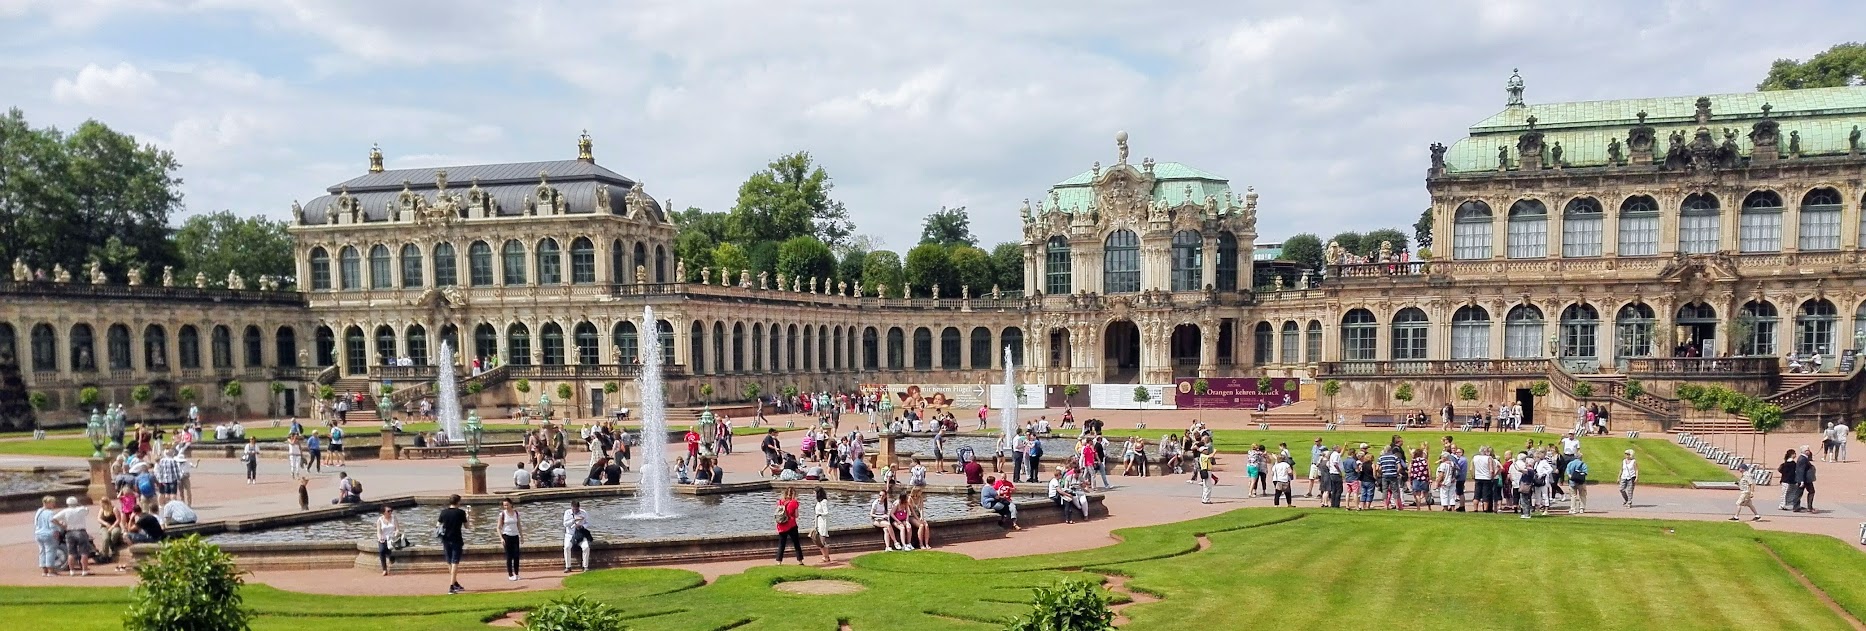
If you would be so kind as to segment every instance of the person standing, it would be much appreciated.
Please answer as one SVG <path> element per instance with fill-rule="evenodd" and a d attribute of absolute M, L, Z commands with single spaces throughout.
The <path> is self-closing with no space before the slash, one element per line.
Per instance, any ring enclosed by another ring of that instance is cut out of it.
<path fill-rule="evenodd" d="M 1293 480 L 1293 468 L 1286 455 L 1274 455 L 1270 457 L 1275 462 L 1271 467 L 1270 477 L 1273 490 L 1273 506 L 1286 502 L 1289 506 L 1294 507 L 1293 497 L 1291 493 L 1291 484 Z"/>
<path fill-rule="evenodd" d="M 60 564 L 60 543 L 58 539 L 58 527 L 54 521 L 57 514 L 55 496 L 47 495 L 42 498 L 42 505 L 34 514 L 34 538 L 39 548 L 38 561 L 42 576 L 49 577 L 57 575 L 57 568 Z"/>
<path fill-rule="evenodd" d="M 1344 485 L 1342 464 L 1341 460 L 1342 456 L 1339 450 L 1326 448 L 1322 456 L 1325 460 L 1324 469 L 1324 488 L 1331 508 L 1341 508 L 1341 499 Z"/>
<path fill-rule="evenodd" d="M 827 564 L 832 562 L 829 552 L 829 522 L 830 506 L 823 488 L 819 487 L 815 490 L 816 499 L 814 509 L 814 526 L 812 532 L 813 541 L 821 553 L 823 562 Z"/>
<path fill-rule="evenodd" d="M 785 545 L 787 540 L 795 551 L 799 565 L 803 565 L 804 561 L 797 519 L 799 507 L 794 488 L 788 487 L 782 491 L 776 507 L 774 518 L 778 535 L 777 563 L 782 564 L 785 558 Z"/>
<path fill-rule="evenodd" d="M 1619 480 L 1620 493 L 1623 500 L 1623 507 L 1629 508 L 1633 506 L 1632 501 L 1638 475 L 1638 465 L 1633 449 L 1628 449 L 1624 451 L 1624 456 L 1620 469 Z"/>
<path fill-rule="evenodd" d="M 1797 459 L 1796 483 L 1799 487 L 1804 506 L 1796 510 L 1799 512 L 1818 513 L 1814 503 L 1815 491 L 1815 483 L 1817 478 L 1813 455 L 1810 449 L 1804 445 Z"/>
<path fill-rule="evenodd" d="M 1013 470 L 1012 475 L 1013 480 L 1025 481 L 1029 477 L 1026 473 L 1026 458 L 1027 448 L 1025 436 L 1021 433 L 1013 431 L 1006 439 L 1006 447 L 1011 453 Z"/>
<path fill-rule="evenodd" d="M 458 494 L 450 495 L 447 508 L 441 510 L 437 518 L 438 533 L 450 580 L 449 594 L 465 591 L 458 581 L 458 569 L 464 550 L 464 528 L 468 519 L 468 513 L 460 507 L 461 498 Z"/>
<path fill-rule="evenodd" d="M 1847 457 L 1847 450 L 1850 440 L 1850 433 L 1851 429 L 1843 420 L 1835 425 L 1836 443 L 1836 454 L 1835 458 L 1837 462 L 1845 462 Z"/>
<path fill-rule="evenodd" d="M 1573 491 L 1570 500 L 1569 514 L 1584 514 L 1587 500 L 1586 485 L 1589 472 L 1581 450 L 1577 449 L 1570 454 L 1570 458 L 1565 467 L 1565 474 Z"/>
<path fill-rule="evenodd" d="M 1211 495 L 1213 483 L 1212 468 L 1212 447 L 1208 445 L 1200 450 L 1197 460 L 1197 467 L 1201 490 L 1201 504 L 1212 504 Z M 1337 491 L 1335 497 L 1338 507 L 1339 495 Z"/>
<path fill-rule="evenodd" d="M 317 431 L 313 430 L 306 440 L 306 446 L 309 455 L 306 470 L 307 474 L 313 470 L 321 473 L 323 446 L 322 439 Z"/>
<path fill-rule="evenodd" d="M 299 478 L 304 465 L 301 447 L 301 436 L 295 433 L 287 436 L 286 440 L 288 465 L 290 474 L 293 478 Z"/>
<path fill-rule="evenodd" d="M 93 543 L 86 529 L 88 511 L 76 497 L 66 497 L 66 508 L 55 514 L 52 518 L 53 524 L 64 532 L 63 542 L 66 556 L 67 574 L 71 576 L 89 575 L 88 558 Z M 140 511 L 140 504 L 132 508 Z"/>
<path fill-rule="evenodd" d="M 256 484 L 257 467 L 260 451 L 256 437 L 248 438 L 248 442 L 243 451 L 242 456 L 245 465 L 246 475 L 246 483 L 250 485 Z"/>
<path fill-rule="evenodd" d="M 332 427 L 330 431 L 329 442 L 329 450 L 334 466 L 339 467 L 347 467 L 347 461 L 344 446 L 344 430 L 340 427 Z"/>
<path fill-rule="evenodd" d="M 1796 460 L 1799 452 L 1793 448 L 1786 450 L 1782 461 L 1778 466 L 1779 481 L 1783 491 L 1782 501 L 1777 509 L 1785 511 L 1797 511 L 1799 507 L 1800 488 L 1795 477 L 1797 470 Z"/>
<path fill-rule="evenodd" d="M 583 547 L 582 554 L 582 569 L 587 572 L 590 568 L 591 549 L 593 545 L 593 539 L 587 527 L 588 515 L 581 509 L 580 501 L 573 500 L 569 509 L 564 512 L 562 522 L 564 529 L 564 573 L 571 573 L 575 550 L 580 543 Z"/>
<path fill-rule="evenodd" d="M 498 526 L 504 549 L 505 563 L 509 581 L 519 581 L 520 547 L 522 536 L 522 528 L 519 514 L 510 498 L 505 498 L 502 503 L 498 519 Z"/>
<path fill-rule="evenodd" d="M 376 523 L 376 537 L 378 544 L 378 556 L 383 576 L 388 576 L 392 559 L 392 551 L 401 534 L 399 523 L 391 506 L 384 505 Z"/>
<path fill-rule="evenodd" d="M 1732 521 L 1740 521 L 1742 511 L 1746 508 L 1752 513 L 1752 521 L 1760 521 L 1761 517 L 1753 503 L 1755 480 L 1754 469 L 1756 465 L 1746 464 L 1742 468 L 1737 484 L 1739 492 L 1734 514 L 1728 519 Z"/>
<path fill-rule="evenodd" d="M 1042 443 L 1033 430 L 1025 436 L 1025 442 L 1023 450 L 1023 457 L 1027 475 L 1024 481 L 1028 483 L 1038 483 L 1040 478 L 1040 471 L 1039 467 L 1041 459 L 1044 453 Z"/>

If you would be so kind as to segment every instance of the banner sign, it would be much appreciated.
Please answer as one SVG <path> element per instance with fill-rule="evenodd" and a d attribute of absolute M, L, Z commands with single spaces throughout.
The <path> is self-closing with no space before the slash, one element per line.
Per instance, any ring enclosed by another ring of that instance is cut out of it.
<path fill-rule="evenodd" d="M 1176 378 L 1174 383 L 1175 403 L 1180 408 L 1241 409 L 1255 409 L 1260 402 L 1272 408 L 1300 401 L 1300 379 L 1295 377 L 1270 378 L 1270 390 L 1258 392 L 1259 382 L 1258 378 L 1206 378 L 1206 391 L 1202 394 L 1198 393 L 1196 378 Z"/>
<path fill-rule="evenodd" d="M 988 402 L 987 386 L 962 384 L 860 384 L 860 388 L 864 393 L 881 392 L 884 409 L 924 409 L 930 412 L 939 412 L 951 409 L 956 416 L 965 417 L 961 412 L 965 410 L 974 410 Z M 991 405 L 994 409 L 999 405 Z"/>

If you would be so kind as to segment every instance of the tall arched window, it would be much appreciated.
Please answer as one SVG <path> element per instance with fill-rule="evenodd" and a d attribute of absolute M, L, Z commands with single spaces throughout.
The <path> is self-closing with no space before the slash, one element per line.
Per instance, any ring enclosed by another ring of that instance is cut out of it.
<path fill-rule="evenodd" d="M 1280 328 L 1279 362 L 1285 364 L 1293 364 L 1300 363 L 1301 343 L 1300 326 L 1294 321 L 1285 321 Z"/>
<path fill-rule="evenodd" d="M 663 366 L 675 366 L 675 345 L 673 325 L 668 320 L 662 319 L 657 321 L 658 339 L 662 356 Z"/>
<path fill-rule="evenodd" d="M 434 287 L 458 286 L 457 257 L 455 247 L 445 241 L 434 245 L 433 255 Z"/>
<path fill-rule="evenodd" d="M 1106 238 L 1104 248 L 1104 293 L 1139 292 L 1141 287 L 1141 265 L 1139 253 L 1139 238 L 1131 231 L 1123 229 L 1112 233 Z"/>
<path fill-rule="evenodd" d="M 200 358 L 200 343 L 198 329 L 192 325 L 183 325 L 178 331 L 177 338 L 178 362 L 181 368 L 185 370 L 199 369 L 201 365 Z"/>
<path fill-rule="evenodd" d="M 1593 257 L 1602 255 L 1603 228 L 1603 211 L 1599 202 L 1591 197 L 1578 197 L 1568 202 L 1564 209 L 1562 232 L 1562 257 Z"/>
<path fill-rule="evenodd" d="M 1750 193 L 1744 199 L 1739 218 L 1739 247 L 1741 252 L 1776 252 L 1781 250 L 1781 240 L 1783 205 L 1780 195 L 1772 191 L 1763 190 Z"/>
<path fill-rule="evenodd" d="M 584 321 L 577 324 L 572 331 L 577 349 L 576 363 L 580 365 L 595 365 L 599 363 L 600 356 L 599 335 L 596 326 L 590 322 Z"/>
<path fill-rule="evenodd" d="M 562 284 L 562 261 L 560 248 L 558 242 L 553 238 L 544 238 L 537 243 L 535 255 L 537 260 L 536 265 L 539 285 Z"/>
<path fill-rule="evenodd" d="M 816 354 L 814 351 L 815 331 L 815 327 L 806 325 L 803 329 L 802 340 L 803 370 L 808 371 L 813 370 L 816 365 Z"/>
<path fill-rule="evenodd" d="M 498 355 L 498 334 L 496 328 L 487 322 L 476 325 L 473 333 L 474 343 L 474 354 L 476 358 L 488 359 Z"/>
<path fill-rule="evenodd" d="M 361 261 L 360 254 L 354 246 L 345 246 L 340 250 L 339 261 L 341 289 L 346 290 L 358 290 L 363 288 Z"/>
<path fill-rule="evenodd" d="M 913 333 L 913 352 L 914 358 L 913 369 L 923 371 L 932 369 L 933 338 L 931 330 L 926 327 L 919 327 Z"/>
<path fill-rule="evenodd" d="M 145 369 L 154 372 L 164 372 L 169 371 L 166 330 L 160 325 L 150 324 L 145 329 L 144 340 Z"/>
<path fill-rule="evenodd" d="M 379 365 L 393 365 L 397 357 L 397 337 L 394 329 L 387 325 L 379 325 L 375 331 L 375 354 Z"/>
<path fill-rule="evenodd" d="M 1776 329 L 1780 320 L 1778 311 L 1771 303 L 1761 300 L 1752 300 L 1742 306 L 1738 314 L 1739 329 L 1748 328 L 1748 335 L 1737 340 L 1739 354 L 1755 356 L 1774 356 L 1776 344 Z"/>
<path fill-rule="evenodd" d="M 213 369 L 229 369 L 233 367 L 233 356 L 231 336 L 231 330 L 223 325 L 216 325 L 211 331 L 210 351 Z"/>
<path fill-rule="evenodd" d="M 428 343 L 428 337 L 424 326 L 417 324 L 408 327 L 405 335 L 406 355 L 415 366 L 425 366 L 429 364 Z"/>
<path fill-rule="evenodd" d="M 634 245 L 633 254 L 633 263 L 625 274 L 632 281 L 635 277 L 634 271 L 638 268 L 645 270 L 649 264 L 647 247 L 645 242 L 639 242 Z"/>
<path fill-rule="evenodd" d="M 615 238 L 612 242 L 609 252 L 610 265 L 609 272 L 609 282 L 614 283 L 633 282 L 632 270 L 627 266 L 627 247 L 623 241 Z M 697 279 L 697 270 L 693 272 Z"/>
<path fill-rule="evenodd" d="M 560 325 L 555 322 L 546 322 L 541 328 L 540 340 L 541 344 L 542 362 L 545 366 L 565 365 L 564 333 Z"/>
<path fill-rule="evenodd" d="M 864 327 L 862 334 L 862 365 L 865 370 L 877 370 L 880 365 L 881 350 L 878 330 L 874 327 Z"/>
<path fill-rule="evenodd" d="M 630 320 L 621 320 L 616 323 L 612 329 L 612 342 L 618 350 L 620 362 L 624 364 L 634 364 L 639 362 L 640 358 L 639 340 L 637 326 Z"/>
<path fill-rule="evenodd" d="M 507 343 L 506 363 L 513 365 L 532 365 L 531 340 L 529 329 L 524 323 L 513 323 L 508 326 L 506 333 Z"/>
<path fill-rule="evenodd" d="M 517 285 L 523 285 L 527 283 L 527 270 L 525 246 L 519 241 L 514 239 L 506 241 L 502 247 L 503 271 L 502 283 L 508 286 Z"/>
<path fill-rule="evenodd" d="M 345 355 L 345 372 L 350 375 L 361 375 L 367 373 L 367 339 L 359 326 L 350 326 L 345 331 L 344 337 Z"/>
<path fill-rule="evenodd" d="M 1531 305 L 1517 305 L 1508 311 L 1505 322 L 1505 359 L 1539 358 L 1545 356 L 1543 337 L 1544 319 L 1541 310 Z"/>
<path fill-rule="evenodd" d="M 1451 325 L 1451 360 L 1475 360 L 1488 359 L 1492 357 L 1489 346 L 1491 321 L 1488 312 L 1480 306 L 1466 305 L 1454 312 Z"/>
<path fill-rule="evenodd" d="M 1655 313 L 1650 306 L 1639 302 L 1635 302 L 1622 306 L 1616 314 L 1616 357 L 1651 357 L 1657 324 Z"/>
<path fill-rule="evenodd" d="M 276 361 L 277 365 L 285 367 L 300 367 L 295 329 L 289 326 L 282 326 L 276 331 L 274 336 Z"/>
<path fill-rule="evenodd" d="M 131 335 L 128 327 L 122 324 L 113 324 L 107 330 L 107 346 L 109 366 L 112 370 L 126 370 L 132 367 L 131 351 Z"/>
<path fill-rule="evenodd" d="M 423 284 L 423 259 L 419 248 L 412 244 L 404 244 L 400 250 L 401 288 L 420 288 Z"/>
<path fill-rule="evenodd" d="M 317 291 L 330 290 L 332 278 L 330 264 L 330 256 L 327 250 L 321 246 L 312 248 L 310 255 L 310 269 L 312 289 Z"/>
<path fill-rule="evenodd" d="M 377 244 L 370 249 L 370 289 L 389 289 L 394 286 L 392 272 L 393 268 L 390 251 L 385 245 Z"/>
<path fill-rule="evenodd" d="M 41 323 L 34 326 L 31 332 L 32 362 L 33 371 L 48 372 L 57 371 L 57 338 L 55 329 L 49 323 Z"/>
<path fill-rule="evenodd" d="M 889 370 L 903 370 L 905 365 L 904 361 L 905 353 L 904 343 L 905 338 L 904 331 L 899 327 L 891 327 L 887 335 L 887 365 Z"/>
<path fill-rule="evenodd" d="M 985 327 L 974 327 L 970 334 L 970 362 L 969 367 L 973 369 L 990 369 L 994 351 L 992 344 L 992 333 L 990 329 Z"/>
<path fill-rule="evenodd" d="M 1636 195 L 1627 198 L 1621 205 L 1617 228 L 1616 253 L 1621 256 L 1648 256 L 1657 254 L 1660 214 L 1658 205 L 1653 198 L 1643 195 Z"/>
<path fill-rule="evenodd" d="M 1805 251 L 1836 250 L 1840 248 L 1841 198 L 1837 191 L 1831 188 L 1819 188 L 1808 192 L 1804 197 L 1800 208 L 1798 225 L 1799 229 L 1798 248 Z"/>
<path fill-rule="evenodd" d="M 655 283 L 666 283 L 670 281 L 668 279 L 667 254 L 666 248 L 662 245 L 657 244 L 655 247 L 655 264 L 653 272 L 653 278 Z"/>
<path fill-rule="evenodd" d="M 93 372 L 97 370 L 95 355 L 94 331 L 89 324 L 80 323 L 72 327 L 70 337 L 70 358 L 69 362 L 73 371 L 82 372 Z"/>
<path fill-rule="evenodd" d="M 1507 258 L 1541 258 L 1547 256 L 1547 228 L 1548 214 L 1546 206 L 1539 200 L 1525 199 L 1514 202 L 1509 211 L 1507 241 Z"/>
<path fill-rule="evenodd" d="M 1796 352 L 1804 356 L 1818 353 L 1830 356 L 1836 355 L 1834 335 L 1837 311 L 1832 303 L 1824 299 L 1811 299 L 1801 304 L 1796 317 Z"/>
<path fill-rule="evenodd" d="M 1488 259 L 1492 257 L 1494 218 L 1492 209 L 1484 202 L 1472 199 L 1461 204 L 1454 212 L 1453 231 L 1453 258 L 1460 260 Z"/>
<path fill-rule="evenodd" d="M 1011 360 L 1014 366 L 1021 367 L 1025 365 L 1024 356 L 1024 338 L 1021 328 L 1015 327 L 1008 327 L 1001 332 L 1001 346 L 1008 347 L 1011 352 Z"/>
<path fill-rule="evenodd" d="M 1048 239 L 1045 248 L 1045 294 L 1060 295 L 1072 293 L 1072 271 L 1071 250 L 1067 239 L 1061 236 L 1053 236 Z"/>
<path fill-rule="evenodd" d="M 469 247 L 469 280 L 471 285 L 477 287 L 494 285 L 494 267 L 492 250 L 485 241 L 475 241 Z"/>
<path fill-rule="evenodd" d="M 1716 196 L 1706 193 L 1688 195 L 1680 207 L 1679 250 L 1686 254 L 1703 254 L 1718 252 L 1720 240 L 1720 206 Z"/>
<path fill-rule="evenodd" d="M 1235 291 L 1238 286 L 1239 257 L 1238 242 L 1234 234 L 1228 231 L 1221 231 L 1218 235 L 1218 240 L 1216 252 L 1216 289 L 1223 291 Z"/>
<path fill-rule="evenodd" d="M 596 278 L 595 261 L 595 253 L 593 244 L 588 238 L 578 237 L 571 243 L 571 283 L 576 284 L 587 284 L 594 283 Z"/>
<path fill-rule="evenodd" d="M 1363 308 L 1355 308 L 1345 314 L 1342 324 L 1342 357 L 1344 361 L 1371 361 L 1377 359 L 1378 322 L 1372 312 Z"/>
<path fill-rule="evenodd" d="M 1202 259 L 1203 237 L 1197 230 L 1182 230 L 1175 233 L 1172 240 L 1172 266 L 1171 287 L 1173 291 L 1195 291 L 1200 289 L 1203 263 Z"/>
<path fill-rule="evenodd" d="M 945 370 L 957 370 L 961 368 L 962 337 L 958 327 L 947 327 L 942 330 L 940 348 L 941 368 Z"/>
<path fill-rule="evenodd" d="M 263 367 L 263 334 L 257 326 L 249 325 L 243 330 L 242 343 L 245 361 L 243 366 L 249 368 Z"/>
<path fill-rule="evenodd" d="M 19 361 L 17 331 L 11 323 L 5 322 L 0 322 L 0 358 L 10 358 L 17 362 Z"/>
<path fill-rule="evenodd" d="M 1597 339 L 1599 320 L 1598 310 L 1589 305 L 1577 303 L 1564 308 L 1560 319 L 1561 332 L 1560 357 L 1589 358 L 1598 357 L 1598 344 Z"/>
<path fill-rule="evenodd" d="M 763 323 L 754 323 L 751 328 L 751 346 L 750 350 L 751 360 L 749 367 L 752 372 L 762 372 L 765 368 L 764 360 L 765 336 L 765 329 Z"/>
<path fill-rule="evenodd" d="M 1322 355 L 1323 337 L 1322 325 L 1319 320 L 1311 320 L 1305 330 L 1304 363 L 1315 363 L 1321 361 Z"/>
<path fill-rule="evenodd" d="M 725 349 L 727 343 L 724 325 L 722 321 L 714 321 L 712 329 L 712 335 L 710 339 L 712 345 L 713 373 L 720 374 L 730 372 L 731 368 L 726 361 Z"/>
<path fill-rule="evenodd" d="M 745 334 L 745 325 L 741 322 L 735 322 L 731 330 L 730 347 L 731 371 L 739 373 L 747 372 L 748 365 L 746 361 Z"/>
<path fill-rule="evenodd" d="M 1275 361 L 1275 330 L 1269 322 L 1258 322 L 1253 328 L 1252 342 L 1253 346 L 1253 359 L 1256 364 L 1261 365 L 1270 364 Z"/>
<path fill-rule="evenodd" d="M 1402 360 L 1424 360 L 1428 358 L 1429 320 L 1424 311 L 1414 307 L 1409 307 L 1399 311 L 1394 317 L 1392 325 L 1392 359 L 1397 361 Z"/>

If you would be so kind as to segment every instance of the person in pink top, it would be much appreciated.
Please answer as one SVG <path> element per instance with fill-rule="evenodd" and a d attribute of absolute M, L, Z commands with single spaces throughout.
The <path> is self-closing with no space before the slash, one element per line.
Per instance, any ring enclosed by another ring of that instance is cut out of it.
<path fill-rule="evenodd" d="M 1096 464 L 1096 454 L 1092 442 L 1084 440 L 1080 444 L 1080 470 L 1084 472 L 1091 472 L 1095 470 Z M 1093 491 L 1093 476 L 1085 475 L 1080 478 L 1084 490 Z"/>

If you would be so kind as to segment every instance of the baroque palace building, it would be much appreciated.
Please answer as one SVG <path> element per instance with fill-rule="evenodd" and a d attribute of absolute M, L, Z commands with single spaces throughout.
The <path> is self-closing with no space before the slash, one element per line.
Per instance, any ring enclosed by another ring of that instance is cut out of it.
<path fill-rule="evenodd" d="M 1182 377 L 1292 377 L 1340 384 L 1325 413 L 1363 415 L 1520 401 L 1532 408 L 1572 409 L 1578 401 L 1610 405 L 1623 428 L 1671 428 L 1693 417 L 1672 390 L 1693 380 L 1724 383 L 1784 406 L 1793 428 L 1857 412 L 1861 380 L 1851 353 L 1866 340 L 1866 279 L 1859 262 L 1866 222 L 1860 125 L 1866 124 L 1866 87 L 1530 105 L 1512 76 L 1504 109 L 1449 146 L 1433 144 L 1425 180 L 1435 218 L 1431 254 L 1368 260 L 1330 248 L 1327 265 L 1303 282 L 1254 272 L 1258 194 L 1185 164 L 1129 159 L 1127 136 L 1118 133 L 1115 159 L 1062 181 L 1023 208 L 1024 287 L 868 287 L 720 269 L 690 269 L 672 253 L 678 228 L 641 183 L 598 165 L 587 134 L 575 160 L 394 170 L 372 149 L 367 172 L 293 208 L 298 290 L 247 289 L 243 280 L 119 284 L 103 278 L 43 278 L 16 262 L 14 280 L 0 285 L 0 354 L 15 353 L 30 388 L 54 393 L 54 409 L 68 409 L 75 389 L 96 385 L 117 401 L 134 385 L 161 378 L 219 401 L 229 381 L 247 382 L 243 404 L 303 411 L 317 386 L 388 396 L 401 404 L 429 394 L 441 343 L 457 348 L 456 365 L 478 405 L 522 404 L 569 383 L 583 415 L 634 404 L 640 353 L 659 340 L 673 402 L 742 400 L 747 389 L 849 390 L 872 384 L 980 385 L 1000 382 L 1007 350 L 1022 383 L 1043 386 L 1026 403 L 1060 403 L 1062 384 L 1167 384 Z M 1822 375 L 1781 375 L 1789 352 L 1825 358 Z M 471 358 L 498 358 L 499 369 L 468 375 Z M 514 391 L 520 379 L 537 384 L 529 396 Z M 1478 398 L 1456 396 L 1468 383 Z"/>

